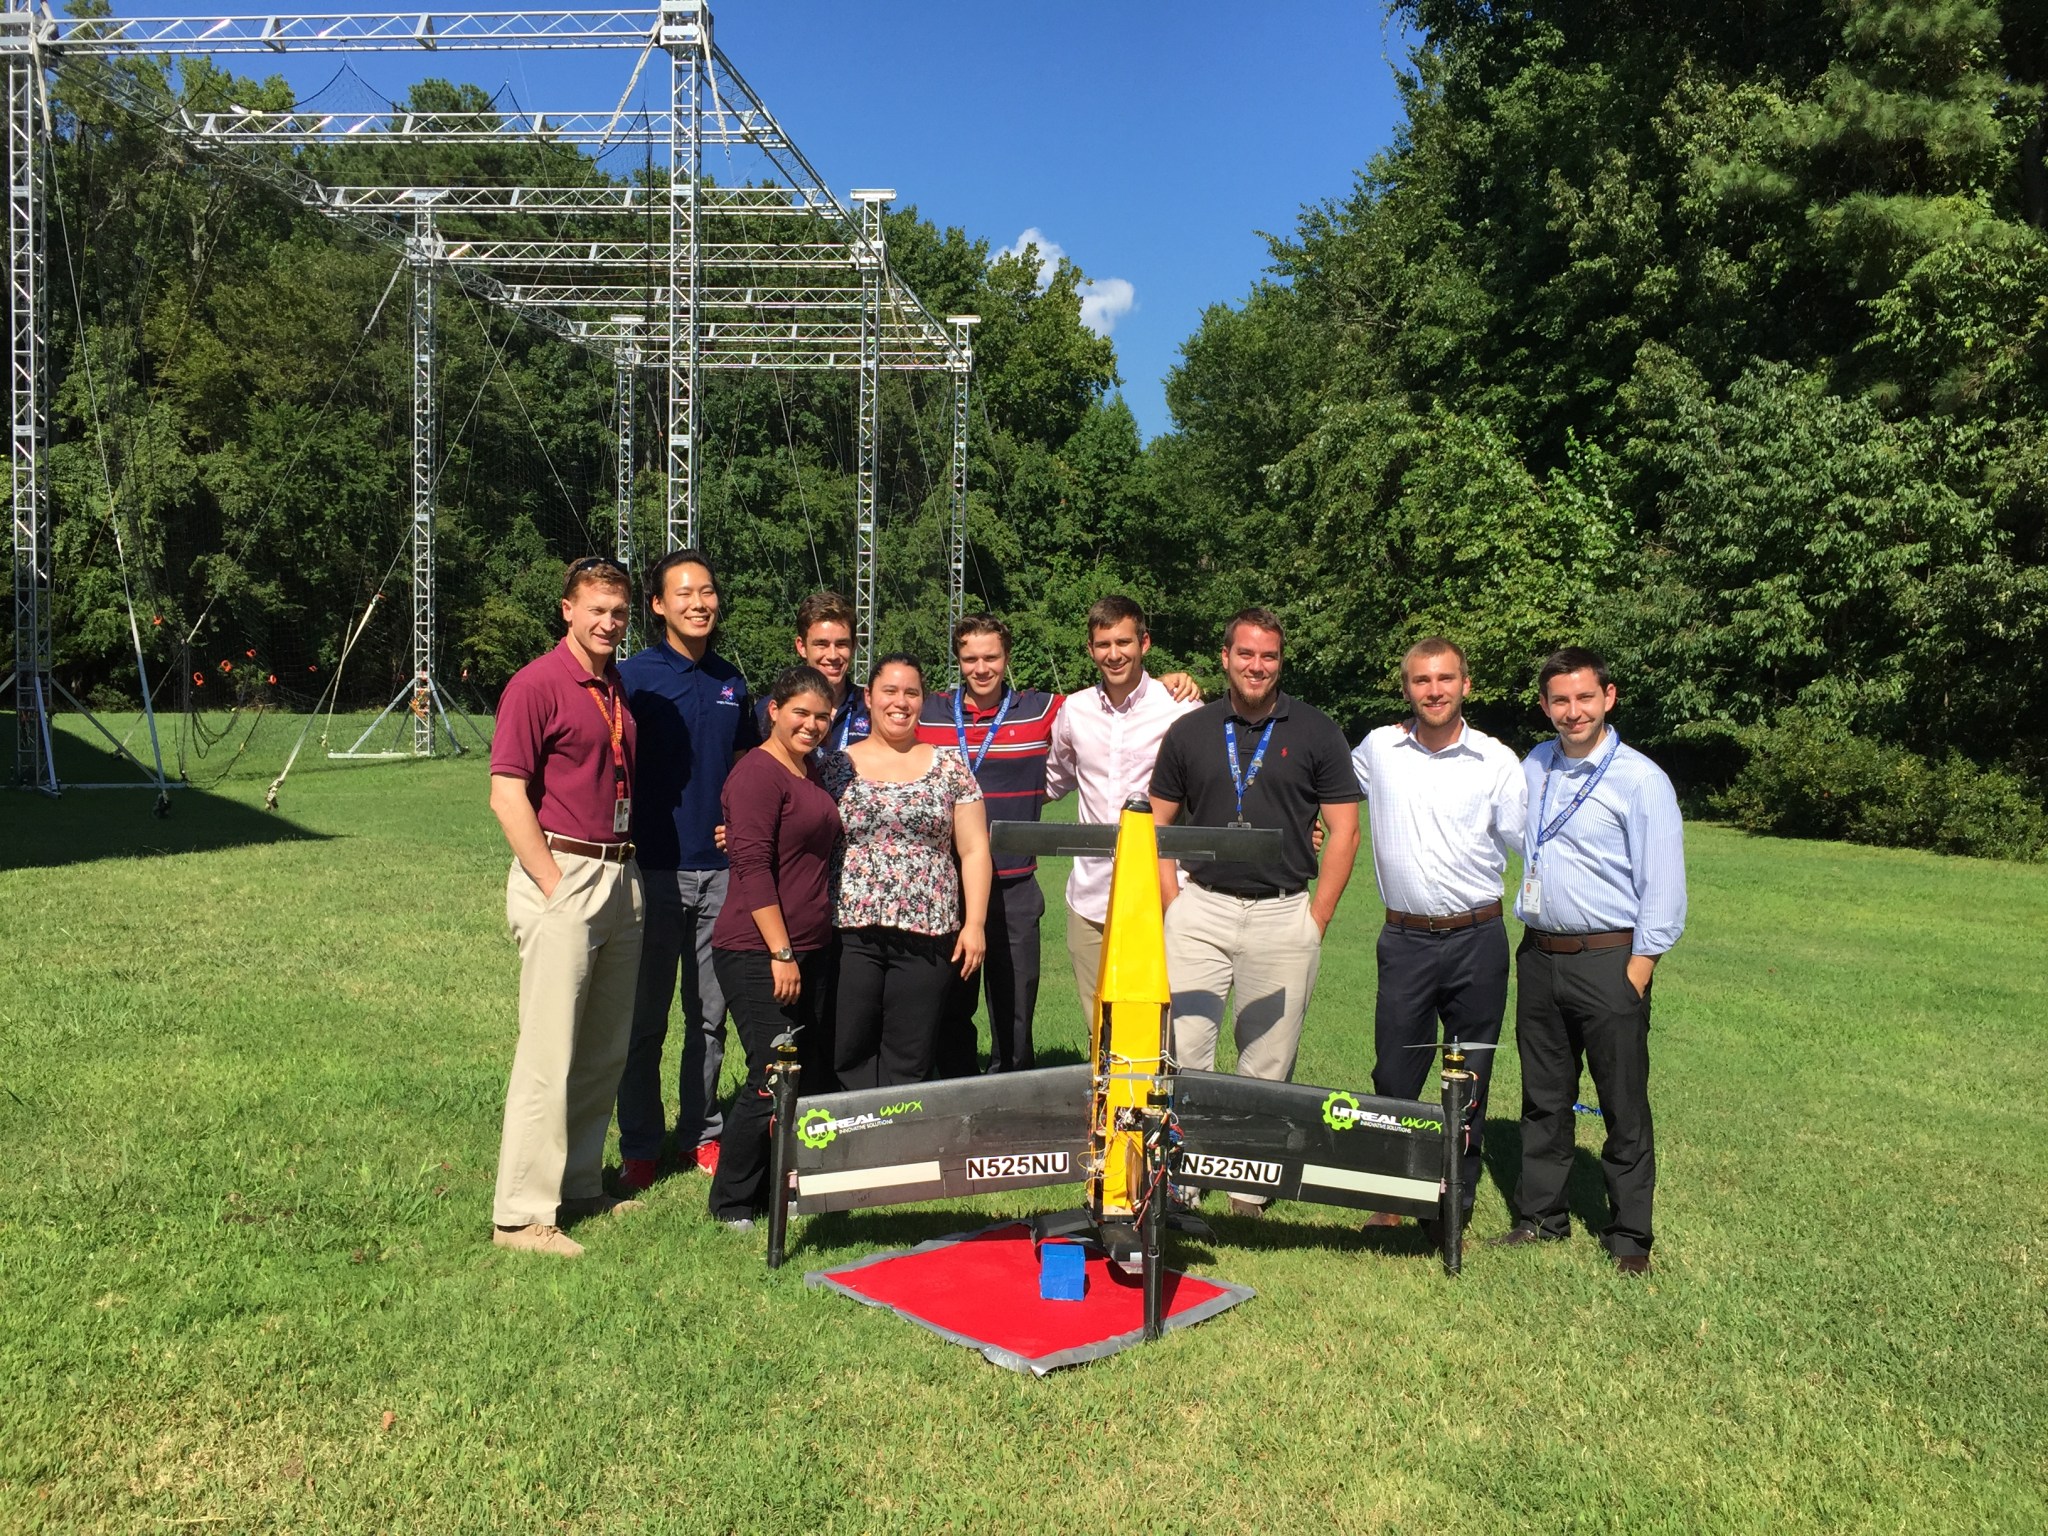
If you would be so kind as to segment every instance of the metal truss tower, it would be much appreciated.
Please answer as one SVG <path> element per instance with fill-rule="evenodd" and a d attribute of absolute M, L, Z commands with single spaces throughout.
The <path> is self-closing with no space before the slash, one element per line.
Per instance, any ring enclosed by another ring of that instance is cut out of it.
<path fill-rule="evenodd" d="M 711 20 L 703 0 L 664 0 L 660 20 L 661 42 L 670 54 L 671 104 L 669 123 L 667 362 L 668 383 L 666 549 L 697 546 L 699 398 L 701 379 L 701 339 L 698 302 L 702 283 L 700 196 L 702 144 L 700 93 L 708 83 L 711 49 Z"/>
<path fill-rule="evenodd" d="M 852 676 L 863 681 L 870 677 L 875 640 L 875 588 L 877 526 L 876 501 L 878 471 L 882 288 L 886 268 L 883 215 L 895 192 L 884 188 L 853 191 L 852 196 L 861 209 L 862 231 L 855 258 L 863 280 L 860 326 L 856 479 L 856 543 L 853 599 L 861 623 L 856 642 Z"/>
<path fill-rule="evenodd" d="M 958 686 L 957 641 L 958 628 L 965 616 L 965 581 L 968 489 L 969 393 L 972 364 L 972 327 L 979 321 L 978 315 L 949 316 L 957 339 L 953 369 L 953 433 L 950 494 L 951 527 L 949 545 L 947 651 L 953 659 L 953 682 Z"/>
<path fill-rule="evenodd" d="M 431 194 L 422 195 L 407 253 L 411 282 L 410 326 L 412 451 L 411 456 L 411 676 L 393 699 L 347 751 L 329 752 L 331 758 L 425 757 L 434 754 L 436 716 L 447 730 L 450 746 L 459 756 L 463 751 L 437 678 L 437 486 L 440 478 L 436 274 L 446 244 L 436 233 Z M 364 745 L 382 722 L 403 703 L 411 716 L 411 752 L 364 751 Z"/>
<path fill-rule="evenodd" d="M 409 699 L 414 719 L 413 753 L 432 750 L 434 714 L 447 715 L 435 678 L 433 362 L 428 344 L 437 279 L 614 360 L 621 407 L 618 554 L 631 562 L 632 371 L 643 366 L 666 374 L 664 535 L 669 548 L 698 541 L 702 375 L 708 369 L 821 369 L 859 372 L 855 586 L 864 672 L 874 646 L 880 379 L 883 371 L 933 370 L 954 376 L 950 618 L 963 608 L 970 316 L 944 327 L 889 270 L 881 223 L 888 195 L 856 195 L 857 211 L 839 202 L 714 41 L 709 0 L 658 0 L 658 9 L 122 18 L 15 12 L 0 19 L 0 49 L 8 53 L 9 282 L 12 368 L 16 663 L 25 708 L 17 712 L 17 768 L 22 781 L 56 787 L 46 739 L 50 576 L 48 497 L 37 450 L 48 432 L 43 367 L 42 193 L 38 160 L 44 124 L 43 71 L 75 58 L 323 52 L 513 51 L 606 48 L 667 55 L 669 99 L 665 110 L 454 112 L 204 111 L 145 93 L 118 71 L 79 73 L 74 82 L 139 115 L 198 154 L 280 190 L 351 229 L 416 257 L 421 209 L 431 208 L 442 236 L 415 266 L 414 675 L 392 708 Z M 598 152 L 637 144 L 669 157 L 665 185 L 600 181 L 578 186 L 344 186 L 314 182 L 289 157 L 305 145 L 521 142 L 587 146 Z M 560 215 L 580 227 L 573 239 L 491 239 L 491 216 Z M 768 163 L 769 180 L 706 185 L 704 156 L 711 149 L 753 152 Z M 624 239 L 590 239 L 591 219 L 623 215 Z M 665 226 L 653 240 L 631 234 L 652 219 Z M 468 239 L 447 235 L 458 219 Z"/>
<path fill-rule="evenodd" d="M 633 525 L 635 479 L 635 445 L 634 422 L 638 349 L 631 340 L 622 340 L 615 351 L 615 376 L 614 381 L 616 433 L 615 496 L 615 556 L 628 571 L 637 571 Z"/>
<path fill-rule="evenodd" d="M 47 421 L 44 372 L 46 344 L 44 191 L 39 145 L 43 67 L 33 48 L 32 20 L 24 15 L 6 19 L 7 69 L 7 236 L 11 418 L 10 467 L 13 543 L 14 694 L 16 731 L 15 778 L 18 785 L 54 794 L 59 788 L 48 719 L 52 702 L 52 558 L 48 487 L 41 468 Z"/>
<path fill-rule="evenodd" d="M 436 495 L 439 431 L 436 397 L 436 321 L 433 215 L 423 211 L 417 218 L 416 247 L 411 260 L 412 300 L 411 312 L 413 445 L 412 452 L 412 710 L 415 755 L 431 755 L 434 743 L 436 616 Z"/>

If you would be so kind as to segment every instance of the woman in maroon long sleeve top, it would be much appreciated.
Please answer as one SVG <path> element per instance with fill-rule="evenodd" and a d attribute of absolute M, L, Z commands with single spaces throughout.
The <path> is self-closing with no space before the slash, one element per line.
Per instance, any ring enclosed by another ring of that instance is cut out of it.
<path fill-rule="evenodd" d="M 828 1087 L 831 1053 L 823 1007 L 834 932 L 829 887 L 831 861 L 842 832 L 837 803 L 813 778 L 809 754 L 823 739 L 833 713 L 830 684 L 816 669 L 798 665 L 779 676 L 769 698 L 769 738 L 732 767 L 721 796 L 731 874 L 726 900 L 713 929 L 713 964 L 746 1054 L 748 1073 L 727 1120 L 709 1200 L 712 1216 L 744 1230 L 766 1203 L 772 1102 L 765 1077 L 776 1037 L 794 1032 L 803 1085 L 815 1093 Z"/>

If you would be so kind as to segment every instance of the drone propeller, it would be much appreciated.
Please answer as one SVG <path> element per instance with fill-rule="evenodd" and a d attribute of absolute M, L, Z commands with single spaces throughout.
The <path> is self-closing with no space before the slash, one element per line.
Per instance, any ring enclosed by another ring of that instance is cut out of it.
<path fill-rule="evenodd" d="M 1498 1043 L 1463 1042 L 1454 1039 L 1440 1043 L 1411 1044 L 1406 1048 L 1433 1052 L 1454 1050 L 1466 1052 L 1491 1051 L 1499 1049 Z"/>

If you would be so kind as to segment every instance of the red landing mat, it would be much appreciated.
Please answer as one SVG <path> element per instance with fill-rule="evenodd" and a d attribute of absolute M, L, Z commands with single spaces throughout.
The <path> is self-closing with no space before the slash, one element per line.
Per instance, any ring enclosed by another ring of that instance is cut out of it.
<path fill-rule="evenodd" d="M 1143 1298 L 1137 1278 L 1124 1279 L 1093 1244 L 1086 1249 L 1086 1297 L 1079 1301 L 1047 1301 L 1039 1296 L 1038 1266 L 1029 1224 L 1016 1222 L 930 1241 L 906 1251 L 879 1254 L 835 1269 L 806 1274 L 807 1284 L 828 1286 L 868 1305 L 887 1309 L 948 1339 L 978 1349 L 994 1364 L 1035 1375 L 1108 1356 L 1143 1339 Z M 1206 1280 L 1168 1269 L 1163 1282 L 1168 1330 L 1200 1323 L 1255 1295 L 1249 1287 Z"/>

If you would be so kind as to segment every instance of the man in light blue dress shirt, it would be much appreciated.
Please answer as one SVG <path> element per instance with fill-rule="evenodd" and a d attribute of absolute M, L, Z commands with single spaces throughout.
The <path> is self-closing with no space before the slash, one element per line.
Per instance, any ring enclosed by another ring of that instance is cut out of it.
<path fill-rule="evenodd" d="M 1606 722 L 1617 694 L 1599 654 L 1570 646 L 1545 659 L 1538 676 L 1539 699 L 1558 736 L 1536 748 L 1524 763 L 1528 810 L 1524 878 L 1515 909 L 1526 930 L 1517 955 L 1516 1034 L 1523 1084 L 1521 1176 L 1515 1198 L 1516 1224 L 1496 1242 L 1513 1245 L 1568 1237 L 1566 1190 L 1574 1153 L 1574 1110 L 1582 1063 L 1591 1070 L 1606 1125 L 1602 1162 L 1611 1214 L 1602 1239 L 1619 1271 L 1645 1274 L 1650 1268 L 1656 1154 L 1648 1092 L 1650 1000 L 1654 968 L 1684 930 L 1686 899 L 1681 817 L 1670 780 L 1650 759 L 1624 744 Z"/>

